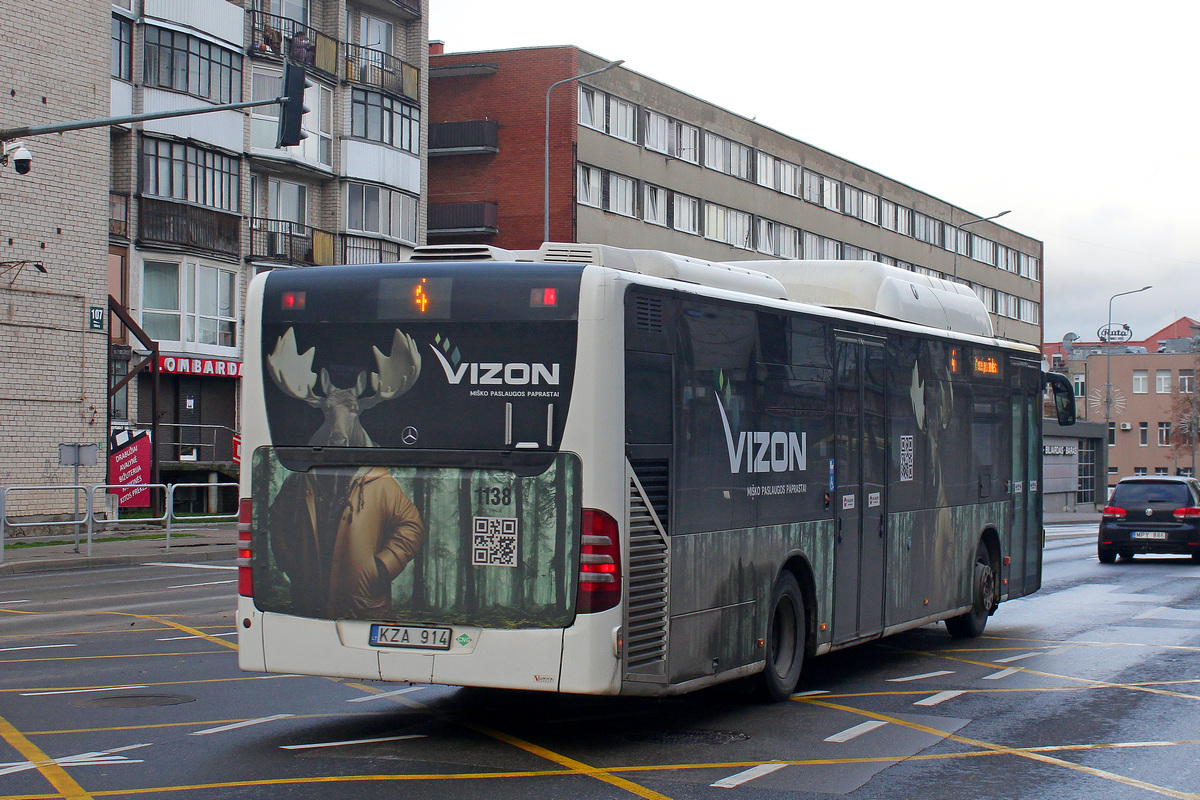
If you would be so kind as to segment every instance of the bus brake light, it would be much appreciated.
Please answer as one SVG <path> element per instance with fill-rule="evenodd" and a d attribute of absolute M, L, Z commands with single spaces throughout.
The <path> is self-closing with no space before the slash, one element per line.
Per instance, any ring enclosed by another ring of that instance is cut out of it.
<path fill-rule="evenodd" d="M 548 308 L 557 306 L 557 290 L 554 286 L 544 288 L 535 288 L 531 290 L 530 307 L 544 307 Z"/>
<path fill-rule="evenodd" d="M 289 311 L 301 311 L 305 310 L 306 304 L 306 291 L 286 291 L 282 293 L 281 304 L 282 310 Z"/>
<path fill-rule="evenodd" d="M 253 579 L 251 562 L 252 554 L 253 512 L 252 501 L 248 498 L 242 498 L 239 503 L 238 536 L 237 558 L 238 562 L 238 594 L 245 597 L 253 597 Z"/>
<path fill-rule="evenodd" d="M 621 596 L 621 561 L 617 523 L 612 517 L 602 511 L 583 509 L 580 563 L 580 580 L 577 599 L 577 613 L 593 613 L 613 608 L 619 603 Z"/>

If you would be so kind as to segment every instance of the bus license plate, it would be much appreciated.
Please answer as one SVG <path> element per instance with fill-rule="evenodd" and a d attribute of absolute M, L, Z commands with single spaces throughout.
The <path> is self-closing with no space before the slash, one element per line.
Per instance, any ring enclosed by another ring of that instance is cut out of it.
<path fill-rule="evenodd" d="M 1160 531 L 1137 531 L 1132 534 L 1133 538 L 1138 539 L 1150 539 L 1161 540 L 1166 539 L 1166 532 Z"/>
<path fill-rule="evenodd" d="M 405 626 L 373 624 L 370 630 L 370 645 L 375 646 L 432 650 L 450 650 L 452 629 L 448 628 L 417 626 Z"/>

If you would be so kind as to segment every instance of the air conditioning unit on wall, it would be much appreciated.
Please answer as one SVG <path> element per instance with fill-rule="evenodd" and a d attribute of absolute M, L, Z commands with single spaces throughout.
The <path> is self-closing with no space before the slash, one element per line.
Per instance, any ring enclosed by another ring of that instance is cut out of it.
<path fill-rule="evenodd" d="M 1132 425 L 1128 422 L 1120 422 L 1120 430 L 1132 430 Z"/>

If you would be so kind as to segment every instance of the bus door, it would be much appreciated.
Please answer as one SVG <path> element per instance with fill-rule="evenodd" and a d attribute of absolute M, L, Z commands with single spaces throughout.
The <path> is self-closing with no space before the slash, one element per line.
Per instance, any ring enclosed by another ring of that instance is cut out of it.
<path fill-rule="evenodd" d="M 882 339 L 855 334 L 839 334 L 836 341 L 835 442 L 832 500 L 836 523 L 833 630 L 835 644 L 883 628 L 886 537 L 885 521 L 887 461 L 885 419 L 885 347 Z"/>
<path fill-rule="evenodd" d="M 1039 423 L 1041 414 L 1041 372 L 1039 364 L 1014 360 L 1011 380 L 1012 416 L 1012 490 L 1013 520 L 1010 554 L 1012 559 L 1011 570 L 1004 576 L 1009 582 L 1002 591 L 1016 597 L 1032 592 L 1040 587 L 1042 551 L 1040 472 L 1041 468 Z"/>

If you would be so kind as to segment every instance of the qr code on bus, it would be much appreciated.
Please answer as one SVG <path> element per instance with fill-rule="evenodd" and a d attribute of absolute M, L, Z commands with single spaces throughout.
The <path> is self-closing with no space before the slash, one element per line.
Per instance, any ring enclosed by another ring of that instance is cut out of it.
<path fill-rule="evenodd" d="M 482 566 L 494 566 L 517 567 L 517 518 L 473 517 L 473 531 L 472 564 Z"/>
<path fill-rule="evenodd" d="M 900 437 L 900 481 L 914 481 L 914 437 L 911 435 L 904 435 Z"/>

